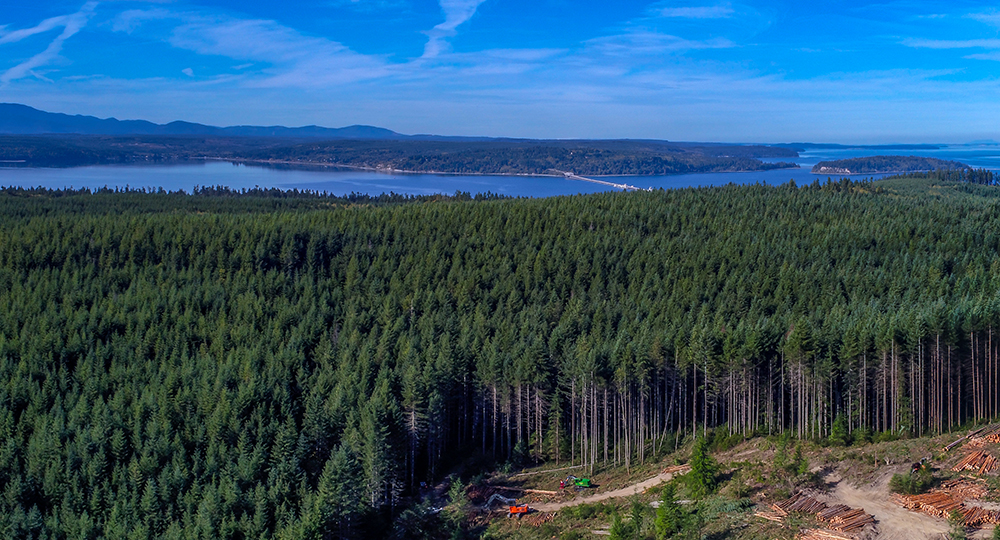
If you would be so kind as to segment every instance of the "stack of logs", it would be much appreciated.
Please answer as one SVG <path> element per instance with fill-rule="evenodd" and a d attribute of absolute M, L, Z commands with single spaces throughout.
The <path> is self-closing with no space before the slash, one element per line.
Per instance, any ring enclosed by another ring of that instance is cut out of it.
<path fill-rule="evenodd" d="M 787 516 L 789 512 L 817 513 L 827 508 L 826 504 L 801 492 L 800 491 L 787 500 L 775 503 L 772 506 L 778 513 Z"/>
<path fill-rule="evenodd" d="M 781 514 L 769 512 L 762 510 L 758 510 L 755 514 L 755 516 L 760 517 L 767 520 L 779 523 L 783 523 L 783 517 Z"/>
<path fill-rule="evenodd" d="M 787 516 L 789 512 L 796 512 L 815 513 L 818 520 L 829 524 L 830 528 L 843 533 L 858 533 L 867 526 L 875 523 L 874 517 L 860 509 L 855 509 L 845 505 L 837 505 L 828 507 L 825 503 L 803 493 L 799 492 L 787 500 L 772 504 L 772 508 L 777 514 L 762 515 L 759 511 L 758 516 L 780 522 L 780 518 L 774 519 L 770 516 Z M 848 538 L 850 537 L 828 536 L 824 538 Z M 819 531 L 825 534 L 834 534 L 823 531 Z"/>
<path fill-rule="evenodd" d="M 981 433 L 974 437 L 970 438 L 970 445 L 978 447 L 985 446 L 987 443 L 1000 444 L 1000 424 L 987 428 Z"/>
<path fill-rule="evenodd" d="M 988 491 L 982 480 L 973 480 L 962 478 L 943 481 L 939 486 L 931 491 L 945 493 L 956 499 L 963 501 L 973 499 L 980 499 L 988 495 Z"/>
<path fill-rule="evenodd" d="M 1000 463 L 996 458 L 982 450 L 977 450 L 970 453 L 953 467 L 953 471 L 969 470 L 979 474 L 983 474 L 1000 469 Z"/>
<path fill-rule="evenodd" d="M 957 500 L 944 493 L 936 492 L 917 495 L 904 495 L 894 494 L 891 498 L 895 503 L 908 509 L 919 511 L 932 516 L 947 519 L 952 511 L 957 510 L 960 512 L 965 509 L 963 503 Z"/>
<path fill-rule="evenodd" d="M 820 529 L 805 529 L 797 536 L 797 540 L 854 540 L 851 536 L 842 535 L 837 533 Z"/>
<path fill-rule="evenodd" d="M 892 500 L 907 509 L 918 511 L 938 518 L 947 519 L 953 511 L 959 511 L 966 526 L 980 526 L 986 524 L 1000 524 L 1000 511 L 965 505 L 965 500 L 981 498 L 987 494 L 987 489 L 982 485 L 962 479 L 946 481 L 939 487 L 926 494 L 907 496 L 897 494 L 892 496 Z"/>
<path fill-rule="evenodd" d="M 664 474 L 671 473 L 679 473 L 683 474 L 692 468 L 690 464 L 685 464 L 683 465 L 675 465 L 666 467 L 663 471 Z"/>
<path fill-rule="evenodd" d="M 830 527 L 840 532 L 851 533 L 859 532 L 867 526 L 875 523 L 874 517 L 864 512 L 864 509 L 855 509 L 845 505 L 836 505 L 821 512 L 817 513 L 817 519 L 823 522 L 829 523 Z"/>
<path fill-rule="evenodd" d="M 966 509 L 963 515 L 964 521 L 967 526 L 979 526 L 987 524 L 1000 525 L 1000 511 L 990 510 L 980 507 L 973 506 Z"/>

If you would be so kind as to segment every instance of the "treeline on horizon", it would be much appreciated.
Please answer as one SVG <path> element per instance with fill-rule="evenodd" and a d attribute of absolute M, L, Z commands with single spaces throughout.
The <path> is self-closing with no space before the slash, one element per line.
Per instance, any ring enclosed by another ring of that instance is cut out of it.
<path fill-rule="evenodd" d="M 0 195 L 0 528 L 19 538 L 404 538 L 436 518 L 416 502 L 418 482 L 439 480 L 467 455 L 497 463 L 553 462 L 601 467 L 635 463 L 659 455 L 686 433 L 748 436 L 786 432 L 802 438 L 859 440 L 942 432 L 996 416 L 1000 402 L 997 324 L 1000 320 L 999 193 L 983 185 L 975 195 L 935 180 L 874 182 L 843 180 L 804 187 L 755 185 L 514 200 L 447 200 L 377 206 L 282 207 L 271 211 L 205 211 L 201 199 L 239 205 L 266 198 L 184 196 L 178 209 L 152 202 L 135 211 L 105 202 L 114 197 L 170 201 L 166 194 Z"/>
<path fill-rule="evenodd" d="M 286 138 L 175 136 L 86 136 L 80 135 L 24 136 L 0 135 L 0 161 L 6 166 L 42 167 L 67 167 L 107 164 L 115 165 L 180 163 L 215 158 L 235 161 L 288 162 L 310 165 L 340 166 L 465 174 L 553 174 L 553 169 L 592 175 L 660 175 L 701 172 L 746 171 L 796 167 L 794 163 L 762 163 L 758 157 L 797 157 L 795 150 L 779 147 L 672 143 L 665 141 L 588 141 L 498 140 L 478 141 L 368 140 L 303 141 Z"/>
<path fill-rule="evenodd" d="M 824 168 L 835 169 L 835 173 L 844 174 L 846 170 L 853 174 L 904 173 L 931 171 L 962 171 L 971 169 L 968 165 L 957 161 L 917 156 L 879 155 L 818 162 L 811 170 L 815 173 L 825 173 Z"/>
<path fill-rule="evenodd" d="M 582 175 L 663 175 L 704 172 L 743 171 L 767 170 L 798 167 L 793 163 L 765 163 L 751 156 L 756 153 L 770 156 L 795 154 L 787 149 L 756 147 L 677 147 L 637 143 L 627 144 L 623 141 L 582 141 L 571 144 L 554 141 L 510 142 L 468 142 L 464 143 L 372 141 L 338 141 L 326 143 L 307 143 L 294 146 L 245 153 L 248 158 L 282 160 L 294 162 L 339 164 L 348 166 L 421 172 L 442 172 L 464 174 L 552 174 L 556 171 L 572 172 Z"/>
<path fill-rule="evenodd" d="M 6 196 L 4 210 L 10 217 L 24 217 L 51 213 L 153 213 L 177 211 L 230 213 L 253 212 L 269 212 L 285 210 L 327 209 L 340 206 L 382 206 L 404 204 L 452 201 L 477 201 L 502 200 L 510 197 L 490 192 L 474 194 L 457 190 L 454 194 L 411 195 L 391 192 L 374 195 L 352 192 L 341 196 L 324 191 L 254 187 L 236 189 L 223 186 L 194 186 L 190 193 L 183 190 L 169 191 L 162 188 L 103 187 L 99 188 L 69 188 L 55 189 L 40 187 L 0 186 L 0 197 Z"/>
<path fill-rule="evenodd" d="M 995 186 L 1000 184 L 1000 178 L 991 170 L 983 168 L 976 169 L 972 168 L 965 168 L 963 169 L 938 170 L 921 173 L 915 173 L 908 175 L 911 177 L 932 180 L 938 182 L 955 182 L 988 186 Z"/>

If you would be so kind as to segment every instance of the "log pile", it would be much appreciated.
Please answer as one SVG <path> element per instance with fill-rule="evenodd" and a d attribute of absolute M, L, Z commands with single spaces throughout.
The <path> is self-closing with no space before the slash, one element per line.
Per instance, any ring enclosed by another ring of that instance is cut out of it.
<path fill-rule="evenodd" d="M 830 531 L 819 529 L 805 529 L 796 536 L 797 540 L 853 540 L 853 537 L 840 534 Z"/>
<path fill-rule="evenodd" d="M 985 430 L 985 428 L 981 428 L 977 430 L 972 432 L 971 432 L 948 445 L 944 447 L 943 451 L 947 452 L 964 441 L 973 439 L 977 435 Z"/>
<path fill-rule="evenodd" d="M 762 510 L 758 510 L 755 514 L 755 516 L 760 517 L 767 520 L 779 523 L 783 523 L 784 519 L 781 514 L 769 512 Z"/>
<path fill-rule="evenodd" d="M 800 491 L 787 500 L 772 504 L 772 508 L 779 517 L 787 516 L 789 512 L 799 512 L 815 514 L 817 519 L 828 524 L 830 528 L 843 533 L 855 534 L 859 532 L 869 525 L 875 525 L 874 516 L 868 514 L 862 509 L 857 509 L 841 504 L 830 506 Z M 831 538 L 851 538 L 835 536 Z M 825 533 L 834 534 L 827 531 L 821 531 Z"/>
<path fill-rule="evenodd" d="M 981 448 L 989 444 L 1000 444 L 1000 424 L 998 424 L 985 429 L 976 436 L 970 437 L 969 442 L 969 446 L 974 447 Z"/>
<path fill-rule="evenodd" d="M 827 508 L 826 504 L 816 499 L 801 492 L 794 494 L 790 499 L 773 504 L 772 507 L 781 514 L 787 516 L 789 512 L 819 513 Z"/>
<path fill-rule="evenodd" d="M 996 525 L 1000 524 L 1000 511 L 994 510 L 990 510 L 979 507 L 973 506 L 965 509 L 963 516 L 965 525 L 977 527 L 988 524 Z"/>
<path fill-rule="evenodd" d="M 1000 463 L 996 458 L 982 450 L 977 450 L 970 453 L 964 458 L 957 463 L 951 470 L 956 471 L 969 470 L 979 474 L 983 474 L 1000 469 Z"/>
<path fill-rule="evenodd" d="M 938 488 L 930 491 L 944 493 L 955 499 L 963 502 L 972 499 L 981 499 L 987 495 L 988 491 L 982 481 L 973 481 L 963 478 L 944 481 Z"/>
<path fill-rule="evenodd" d="M 942 519 L 948 519 L 952 511 L 958 511 L 963 518 L 964 524 L 968 526 L 980 526 L 988 524 L 1000 525 L 1000 510 L 990 510 L 975 506 L 967 506 L 963 503 L 943 493 L 938 492 L 921 495 L 907 496 L 893 495 L 892 500 L 907 509 L 914 510 Z"/>
<path fill-rule="evenodd" d="M 687 464 L 682 465 L 674 465 L 666 467 L 663 471 L 664 474 L 671 473 L 684 473 L 691 469 L 691 465 Z"/>
<path fill-rule="evenodd" d="M 964 510 L 963 504 L 945 493 L 935 492 L 919 495 L 903 495 L 895 494 L 891 498 L 895 503 L 908 509 L 918 511 L 936 517 L 946 519 L 953 510 Z"/>
<path fill-rule="evenodd" d="M 869 525 L 874 525 L 875 521 L 874 516 L 868 514 L 862 509 L 857 509 L 844 505 L 836 505 L 818 513 L 817 517 L 820 521 L 829 523 L 831 528 L 844 533 L 855 533 L 860 531 Z"/>

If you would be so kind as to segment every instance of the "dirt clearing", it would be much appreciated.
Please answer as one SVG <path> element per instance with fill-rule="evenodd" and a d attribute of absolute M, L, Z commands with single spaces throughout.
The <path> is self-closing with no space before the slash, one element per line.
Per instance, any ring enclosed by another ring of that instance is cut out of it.
<path fill-rule="evenodd" d="M 861 508 L 874 516 L 878 523 L 878 539 L 883 540 L 907 540 L 940 539 L 942 534 L 947 534 L 949 530 L 948 523 L 925 515 L 909 511 L 891 502 L 888 484 L 891 474 L 885 474 L 874 485 L 858 487 L 851 486 L 836 473 L 832 473 L 826 476 L 825 481 L 833 487 L 827 497 L 833 501 Z M 900 466 L 898 472 L 908 472 L 908 467 Z"/>
<path fill-rule="evenodd" d="M 555 512 L 562 508 L 584 504 L 603 501 L 611 498 L 626 497 L 644 492 L 644 491 L 661 483 L 670 481 L 673 477 L 675 473 L 662 473 L 652 478 L 617 490 L 594 494 L 577 498 L 567 501 L 551 503 L 541 503 L 531 504 L 531 508 L 541 512 Z"/>

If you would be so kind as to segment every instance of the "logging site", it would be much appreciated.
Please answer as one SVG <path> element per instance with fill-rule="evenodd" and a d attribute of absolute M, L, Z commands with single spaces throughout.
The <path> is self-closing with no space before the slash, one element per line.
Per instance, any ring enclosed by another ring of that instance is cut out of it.
<path fill-rule="evenodd" d="M 933 437 L 832 444 L 822 441 L 803 442 L 782 436 L 731 439 L 712 435 L 676 441 L 676 446 L 633 467 L 548 466 L 482 476 L 448 490 L 456 499 L 446 505 L 486 538 L 575 539 L 611 537 L 621 539 L 703 538 L 828 540 L 997 538 L 1000 521 L 1000 423 Z"/>
<path fill-rule="evenodd" d="M 949 171 L 917 176 L 773 185 L 756 184 L 529 199 L 490 195 L 367 196 L 213 187 L 188 193 L 0 188 L 0 539 L 315 539 L 482 540 L 879 538 L 907 540 L 992 537 L 1000 508 L 1000 336 L 1000 186 L 975 183 L 993 176 Z"/>

